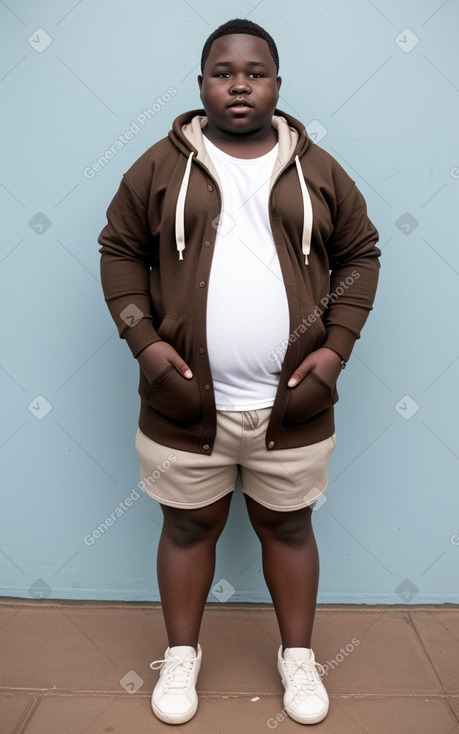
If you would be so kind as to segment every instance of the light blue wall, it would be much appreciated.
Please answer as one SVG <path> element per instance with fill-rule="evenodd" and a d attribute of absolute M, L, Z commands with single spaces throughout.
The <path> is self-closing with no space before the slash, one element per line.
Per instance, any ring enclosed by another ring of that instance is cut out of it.
<path fill-rule="evenodd" d="M 158 600 L 155 557 L 161 519 L 160 507 L 143 493 L 91 547 L 83 541 L 132 492 L 139 478 L 134 442 L 138 411 L 137 366 L 124 342 L 118 339 L 101 294 L 97 237 L 105 222 L 105 211 L 125 170 L 152 144 L 166 134 L 178 113 L 200 105 L 196 80 L 203 41 L 215 27 L 233 16 L 245 16 L 265 26 L 278 41 L 283 79 L 280 108 L 304 120 L 310 131 L 327 130 L 320 142 L 347 169 L 366 197 L 370 215 L 380 231 L 383 255 L 380 286 L 373 311 L 340 382 L 340 401 L 337 407 L 337 447 L 331 463 L 326 502 L 313 514 L 321 556 L 320 602 L 393 603 L 459 602 L 458 386 L 459 382 L 458 299 L 459 120 L 458 2 L 437 0 L 348 0 L 232 1 L 229 9 L 213 0 L 130 1 L 53 0 L 0 3 L 0 19 L 3 29 L 0 90 L 3 106 L 0 201 L 4 226 L 0 272 L 2 301 L 0 383 L 2 391 L 0 553 L 3 595 L 79 599 Z M 241 494 L 234 497 L 230 519 L 218 547 L 218 563 L 211 601 L 268 601 L 257 540 L 247 521 Z M 91 178 L 84 174 L 137 119 L 137 128 L 121 150 Z M 140 126 L 139 118 L 172 87 L 176 94 Z"/>

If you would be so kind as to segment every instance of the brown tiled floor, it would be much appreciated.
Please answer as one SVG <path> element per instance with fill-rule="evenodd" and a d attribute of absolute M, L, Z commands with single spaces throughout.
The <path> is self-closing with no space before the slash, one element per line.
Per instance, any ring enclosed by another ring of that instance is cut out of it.
<path fill-rule="evenodd" d="M 175 731 L 190 734 L 266 734 L 276 728 L 280 734 L 305 731 L 304 727 L 282 716 L 282 686 L 275 664 L 280 639 L 274 613 L 269 605 L 209 604 L 205 613 L 200 640 L 204 655 L 198 683 L 200 702 L 197 715 L 187 724 L 173 727 L 158 721 L 151 712 L 150 695 L 158 674 L 149 668 L 150 661 L 162 657 L 167 644 L 160 606 L 153 603 L 72 602 L 0 599 L 0 733 L 5 734 L 137 734 Z M 328 668 L 324 681 L 330 696 L 330 712 L 326 719 L 308 730 L 333 734 L 459 734 L 459 607 L 451 605 L 433 606 L 317 606 L 313 646 L 317 660 Z"/>

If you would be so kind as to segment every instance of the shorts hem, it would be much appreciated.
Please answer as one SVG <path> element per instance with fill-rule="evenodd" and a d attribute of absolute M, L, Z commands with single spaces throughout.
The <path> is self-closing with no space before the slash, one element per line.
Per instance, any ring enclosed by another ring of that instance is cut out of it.
<path fill-rule="evenodd" d="M 232 485 L 231 486 L 214 497 L 210 499 L 195 503 L 185 503 L 183 502 L 170 500 L 166 498 L 162 498 L 146 490 L 143 491 L 152 499 L 160 503 L 160 504 L 181 509 L 198 509 L 209 505 L 217 501 L 227 494 L 234 491 L 235 487 L 236 486 Z"/>
<path fill-rule="evenodd" d="M 258 496 L 252 490 L 242 489 L 243 493 L 247 495 L 260 504 L 268 509 L 279 512 L 283 512 L 294 511 L 308 507 L 312 507 L 315 503 L 325 492 L 328 486 L 328 480 L 326 485 L 320 492 L 318 496 L 311 502 L 304 502 L 289 506 L 281 505 L 283 506 L 276 505 L 269 503 L 262 499 Z"/>

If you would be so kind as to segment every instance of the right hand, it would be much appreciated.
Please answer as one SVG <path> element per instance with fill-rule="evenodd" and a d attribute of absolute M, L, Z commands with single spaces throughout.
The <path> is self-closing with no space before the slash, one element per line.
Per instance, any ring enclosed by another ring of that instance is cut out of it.
<path fill-rule="evenodd" d="M 172 346 L 166 342 L 159 341 L 151 344 L 140 352 L 137 357 L 140 366 L 150 384 L 165 369 L 172 364 L 179 373 L 189 380 L 193 377 L 192 371 Z"/>

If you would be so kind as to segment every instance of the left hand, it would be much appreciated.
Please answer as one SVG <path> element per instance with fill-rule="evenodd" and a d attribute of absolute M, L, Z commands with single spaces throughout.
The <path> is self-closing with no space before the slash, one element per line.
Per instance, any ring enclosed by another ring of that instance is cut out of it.
<path fill-rule="evenodd" d="M 341 357 L 334 351 L 326 347 L 321 347 L 307 356 L 294 372 L 287 383 L 289 387 L 293 388 L 303 380 L 307 373 L 313 371 L 325 382 L 333 389 L 341 370 Z"/>

